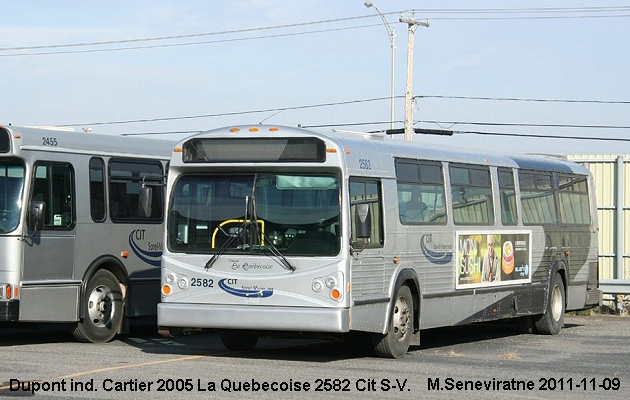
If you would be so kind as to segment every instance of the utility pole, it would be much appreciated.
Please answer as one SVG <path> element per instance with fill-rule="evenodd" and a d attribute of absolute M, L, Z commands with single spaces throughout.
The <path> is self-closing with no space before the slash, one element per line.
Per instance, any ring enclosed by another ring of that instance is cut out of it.
<path fill-rule="evenodd" d="M 414 39 L 414 34 L 417 26 L 429 27 L 429 23 L 424 21 L 418 21 L 413 18 L 401 18 L 399 20 L 400 22 L 408 24 L 408 47 L 407 70 L 407 79 L 405 95 L 405 106 L 404 139 L 407 141 L 411 141 L 414 133 L 413 126 L 413 90 L 412 86 L 413 72 L 413 61 Z"/>

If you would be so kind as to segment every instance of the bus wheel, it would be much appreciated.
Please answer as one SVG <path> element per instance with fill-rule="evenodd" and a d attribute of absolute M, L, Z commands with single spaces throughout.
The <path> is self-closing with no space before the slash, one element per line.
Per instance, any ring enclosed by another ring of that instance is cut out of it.
<path fill-rule="evenodd" d="M 401 286 L 396 294 L 396 298 L 388 332 L 384 335 L 373 335 L 373 345 L 377 356 L 389 358 L 400 358 L 404 356 L 409 347 L 413 333 L 413 301 L 411 292 L 408 286 Z"/>
<path fill-rule="evenodd" d="M 557 272 L 552 279 L 549 290 L 547 306 L 544 314 L 541 315 L 536 318 L 535 325 L 538 333 L 551 335 L 558 334 L 564 325 L 565 303 L 565 291 L 563 281 L 560 275 Z"/>
<path fill-rule="evenodd" d="M 258 340 L 258 336 L 246 331 L 240 330 L 220 330 L 220 337 L 223 344 L 227 349 L 234 351 L 250 350 L 256 345 Z"/>
<path fill-rule="evenodd" d="M 86 314 L 82 321 L 77 324 L 73 331 L 73 336 L 78 340 L 83 342 L 102 343 L 110 341 L 120 329 L 123 316 L 123 298 L 120 284 L 115 276 L 111 272 L 101 269 L 94 274 L 87 285 L 84 299 L 85 304 Z"/>

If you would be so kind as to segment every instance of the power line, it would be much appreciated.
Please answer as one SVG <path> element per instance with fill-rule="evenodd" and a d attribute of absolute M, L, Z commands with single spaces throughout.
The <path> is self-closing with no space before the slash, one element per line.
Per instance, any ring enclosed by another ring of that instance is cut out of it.
<path fill-rule="evenodd" d="M 458 125 L 470 125 L 493 126 L 507 126 L 530 127 L 542 127 L 565 128 L 603 129 L 630 129 L 630 126 L 616 125 L 588 125 L 566 124 L 544 124 L 522 123 L 509 123 L 487 122 L 477 122 L 455 121 L 442 121 L 420 120 L 414 123 L 426 123 L 435 124 L 439 126 L 445 125 L 449 125 L 453 126 Z"/>
<path fill-rule="evenodd" d="M 325 20 L 305 22 L 271 26 L 220 31 L 167 36 L 126 39 L 106 41 L 87 42 L 62 44 L 36 45 L 32 46 L 10 47 L 0 48 L 0 51 L 33 50 L 38 49 L 71 47 L 94 46 L 131 43 L 183 39 L 208 36 L 248 33 L 268 30 L 292 28 L 318 24 L 322 24 L 367 18 L 367 16 L 351 17 Z"/>
<path fill-rule="evenodd" d="M 286 37 L 322 33 L 366 28 L 369 27 L 379 26 L 379 24 L 374 24 L 370 25 L 363 25 L 357 26 L 308 31 L 270 35 L 257 36 L 253 37 L 221 39 L 208 41 L 202 41 L 182 43 L 161 44 L 137 46 L 122 47 L 99 49 L 71 50 L 67 50 L 44 52 L 31 52 L 6 54 L 0 54 L 0 57 L 31 56 L 72 54 L 106 52 L 145 49 L 165 48 L 170 47 L 177 47 L 210 44 L 256 40 L 274 38 Z"/>
<path fill-rule="evenodd" d="M 607 104 L 630 104 L 630 101 L 619 101 L 597 100 L 582 100 L 560 99 L 547 99 L 525 98 L 492 97 L 466 96 L 457 96 L 435 95 L 419 95 L 414 97 L 414 99 L 428 98 L 445 99 L 481 100 L 506 101 L 533 102 L 547 102 L 570 103 L 584 103 Z"/>
<path fill-rule="evenodd" d="M 59 126 L 75 127 L 82 126 L 113 125 L 181 120 L 231 116 L 264 113 L 277 113 L 283 111 L 297 110 L 322 107 L 339 106 L 379 101 L 390 100 L 390 96 L 373 98 L 314 104 L 283 107 L 206 114 L 166 117 L 146 118 L 126 120 L 64 124 Z M 591 129 L 629 129 L 630 126 L 610 125 L 592 125 L 513 123 L 457 121 L 418 120 L 413 123 L 430 123 L 440 125 L 470 125 L 503 126 L 544 127 L 580 128 Z M 453 96 L 416 96 L 423 98 L 433 97 L 438 98 L 446 98 L 482 100 L 511 101 L 570 102 L 575 102 L 613 104 L 630 104 L 630 102 L 624 101 L 580 100 L 565 100 L 502 98 Z M 385 122 L 377 122 L 342 123 L 334 124 L 303 125 L 308 128 L 323 128 L 327 127 L 380 125 Z M 394 96 L 399 99 L 405 96 Z M 396 123 L 403 123 L 399 119 Z"/>
<path fill-rule="evenodd" d="M 492 136 L 502 136 L 511 137 L 532 138 L 556 139 L 571 140 L 578 140 L 601 141 L 630 142 L 630 138 L 620 138 L 585 136 L 563 135 L 534 134 L 507 133 L 489 132 L 467 131 L 453 131 L 453 134 L 459 135 L 462 134 L 468 134 Z"/>
<path fill-rule="evenodd" d="M 292 110 L 296 110 L 323 107 L 345 105 L 386 100 L 390 100 L 392 97 L 380 97 L 378 98 L 364 99 L 325 103 L 275 108 L 261 109 L 229 112 L 208 114 L 203 114 L 184 116 L 151 118 L 115 121 L 65 124 L 58 125 L 64 127 L 90 126 L 105 125 L 110 125 L 153 122 L 157 122 L 192 119 L 241 115 L 283 111 Z M 405 96 L 396 96 L 397 99 Z"/>
<path fill-rule="evenodd" d="M 488 9 L 417 9 L 388 12 L 383 14 L 388 15 L 407 13 L 438 14 L 517 14 L 517 16 L 467 17 L 430 17 L 437 19 L 529 19 L 556 18 L 597 18 L 630 17 L 630 10 L 630 6 L 611 6 L 607 7 L 580 7 L 558 8 L 533 8 L 511 9 L 504 8 Z M 188 39 L 211 36 L 240 34 L 279 29 L 286 29 L 313 25 L 343 22 L 375 17 L 374 14 L 366 15 L 280 25 L 219 31 L 166 36 L 112 40 L 72 43 L 6 47 L 0 48 L 0 52 L 84 47 L 105 46 L 124 44 Z M 357 29 L 379 25 L 381 24 L 321 30 L 299 33 L 292 33 L 235 39 L 167 44 L 84 50 L 70 50 L 50 52 L 4 54 L 0 57 L 36 55 L 67 54 L 145 49 L 208 44 L 241 40 L 250 40 L 288 36 L 311 33 L 321 33 L 342 30 Z M 628 14 L 605 15 L 566 15 L 575 13 L 591 14 L 603 12 L 629 12 Z M 547 16 L 522 16 L 533 13 L 566 14 Z"/>

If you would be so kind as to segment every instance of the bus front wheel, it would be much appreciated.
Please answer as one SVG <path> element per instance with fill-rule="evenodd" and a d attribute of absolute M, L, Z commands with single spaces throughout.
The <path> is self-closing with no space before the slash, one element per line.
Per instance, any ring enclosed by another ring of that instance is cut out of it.
<path fill-rule="evenodd" d="M 86 312 L 84 317 L 75 327 L 73 331 L 73 336 L 78 340 L 83 342 L 102 343 L 110 341 L 117 333 L 121 326 L 123 315 L 123 297 L 121 287 L 117 278 L 109 271 L 103 269 L 96 272 L 88 282 L 83 300 Z"/>
<path fill-rule="evenodd" d="M 547 305 L 545 313 L 537 317 L 535 321 L 535 325 L 538 333 L 552 335 L 558 334 L 564 325 L 565 303 L 565 290 L 563 281 L 560 274 L 556 273 L 552 278 L 549 289 Z"/>
<path fill-rule="evenodd" d="M 400 358 L 405 355 L 410 345 L 413 334 L 413 300 L 409 286 L 401 286 L 396 293 L 395 302 L 390 321 L 388 332 L 384 335 L 377 334 L 373 335 L 373 344 L 376 354 L 381 357 L 390 358 Z"/>

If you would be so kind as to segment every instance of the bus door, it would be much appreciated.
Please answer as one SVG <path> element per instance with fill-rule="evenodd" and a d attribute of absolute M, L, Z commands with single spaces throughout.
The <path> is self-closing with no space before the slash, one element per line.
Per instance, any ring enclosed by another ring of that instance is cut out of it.
<path fill-rule="evenodd" d="M 77 313 L 77 303 L 80 284 L 68 285 L 69 281 L 82 279 L 73 275 L 74 263 L 76 226 L 75 221 L 74 174 L 71 164 L 46 162 L 35 164 L 32 182 L 28 213 L 32 214 L 37 205 L 43 206 L 40 227 L 29 227 L 24 239 L 24 262 L 22 276 L 23 283 L 21 296 L 20 319 L 25 321 L 38 320 L 75 321 Z"/>
<path fill-rule="evenodd" d="M 350 180 L 350 206 L 352 262 L 352 288 L 355 295 L 380 294 L 387 290 L 385 281 L 384 272 L 383 235 L 381 189 L 381 183 L 377 180 L 373 180 L 354 178 Z"/>

